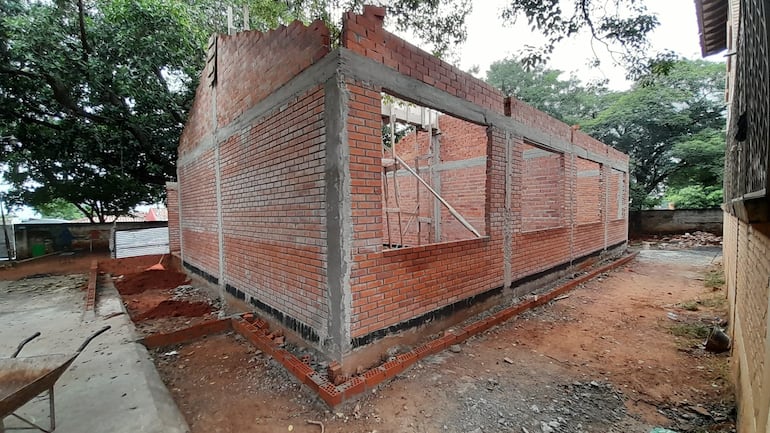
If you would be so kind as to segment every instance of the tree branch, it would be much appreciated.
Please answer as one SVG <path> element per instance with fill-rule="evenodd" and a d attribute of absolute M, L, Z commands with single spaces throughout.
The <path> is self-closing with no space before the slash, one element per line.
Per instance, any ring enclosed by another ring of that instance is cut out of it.
<path fill-rule="evenodd" d="M 85 64 L 89 59 L 89 54 L 91 51 L 90 45 L 88 44 L 85 25 L 85 9 L 84 5 L 83 0 L 78 0 L 77 4 L 78 8 L 78 13 L 79 27 L 80 37 L 82 48 L 82 58 Z"/>

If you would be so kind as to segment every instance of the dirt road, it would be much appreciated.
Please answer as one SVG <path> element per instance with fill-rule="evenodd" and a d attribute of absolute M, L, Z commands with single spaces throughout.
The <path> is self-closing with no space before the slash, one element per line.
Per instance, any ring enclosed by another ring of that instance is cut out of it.
<path fill-rule="evenodd" d="M 566 298 L 526 313 L 461 345 L 458 352 L 447 351 L 426 359 L 365 398 L 331 411 L 288 377 L 281 367 L 232 334 L 213 337 L 156 354 L 158 368 L 194 432 L 320 432 L 320 427 L 306 420 L 323 421 L 326 432 L 452 432 L 475 433 L 504 432 L 649 432 L 653 426 L 666 426 L 679 432 L 732 431 L 732 399 L 728 376 L 727 355 L 713 355 L 696 347 L 711 324 L 726 316 L 724 291 L 705 286 L 718 286 L 718 248 L 695 251 L 646 250 L 632 263 L 576 289 Z"/>

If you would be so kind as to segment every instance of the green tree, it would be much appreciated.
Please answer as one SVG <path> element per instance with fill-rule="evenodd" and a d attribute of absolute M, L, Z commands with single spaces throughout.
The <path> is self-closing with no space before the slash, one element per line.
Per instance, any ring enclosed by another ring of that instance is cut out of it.
<path fill-rule="evenodd" d="M 165 181 L 174 179 L 177 143 L 193 98 L 204 57 L 205 42 L 212 32 L 227 32 L 226 2 L 218 0 L 67 0 L 48 2 L 29 0 L 0 0 L 0 157 L 5 163 L 2 179 L 13 187 L 9 194 L 10 203 L 43 206 L 57 199 L 67 200 L 93 221 L 103 222 L 107 216 L 125 214 L 138 204 L 156 202 L 163 196 Z M 392 0 L 387 6 L 398 28 L 412 27 L 439 52 L 466 37 L 463 22 L 470 7 L 468 1 Z M 329 18 L 337 6 L 359 6 L 359 1 L 329 3 L 313 0 L 279 2 L 272 0 L 250 0 L 249 28 L 265 30 L 295 19 Z M 243 16 L 234 16 L 239 24 Z"/>
<path fill-rule="evenodd" d="M 574 75 L 562 80 L 562 71 L 545 68 L 541 64 L 528 69 L 523 66 L 520 60 L 509 58 L 492 63 L 486 75 L 486 81 L 498 88 L 507 96 L 513 96 L 558 119 L 570 124 L 580 123 L 585 119 L 594 118 L 604 107 L 604 101 L 608 91 L 603 83 L 585 85 Z"/>
<path fill-rule="evenodd" d="M 668 74 L 649 77 L 637 83 L 628 91 L 609 95 L 609 106 L 593 119 L 587 119 L 583 124 L 584 130 L 598 139 L 628 154 L 631 158 L 631 172 L 632 208 L 637 209 L 648 207 L 660 199 L 667 183 L 674 180 L 678 186 L 688 186 L 697 181 L 705 187 L 718 185 L 722 160 L 723 144 L 719 145 L 719 137 L 724 137 L 725 109 L 723 98 L 724 86 L 724 64 L 703 61 L 681 60 L 675 63 Z"/>
<path fill-rule="evenodd" d="M 45 218 L 55 218 L 69 220 L 73 220 L 82 217 L 82 212 L 71 203 L 59 198 L 57 198 L 50 202 L 34 207 L 35 211 L 41 214 Z"/>
<path fill-rule="evenodd" d="M 124 214 L 139 203 L 156 201 L 162 194 L 162 186 L 174 173 L 175 147 L 195 88 L 196 64 L 200 63 L 204 34 L 195 26 L 183 2 L 139 0 L 57 2 L 53 3 L 11 0 L 2 2 L 0 69 L 0 125 L 1 131 L 0 154 L 9 166 L 3 177 L 15 187 L 12 193 L 17 202 L 40 206 L 59 198 L 69 201 L 93 220 L 103 222 L 106 216 Z"/>
<path fill-rule="evenodd" d="M 715 186 L 691 185 L 684 187 L 670 190 L 666 192 L 665 199 L 679 209 L 698 209 L 719 207 L 723 202 L 723 188 Z"/>
<path fill-rule="evenodd" d="M 514 22 L 523 16 L 533 31 L 540 32 L 545 38 L 545 43 L 539 47 L 527 46 L 522 53 L 522 62 L 529 68 L 547 62 L 558 43 L 582 33 L 590 34 L 592 50 L 603 49 L 609 53 L 615 63 L 625 66 L 629 77 L 637 79 L 651 72 L 665 72 L 669 70 L 674 60 L 670 52 L 659 53 L 650 56 L 649 34 L 660 24 L 657 17 L 649 12 L 644 2 L 633 0 L 618 0 L 611 2 L 596 0 L 576 0 L 572 1 L 550 0 L 509 0 L 502 13 L 503 18 Z M 593 61 L 593 65 L 599 65 L 599 58 L 595 55 Z"/>

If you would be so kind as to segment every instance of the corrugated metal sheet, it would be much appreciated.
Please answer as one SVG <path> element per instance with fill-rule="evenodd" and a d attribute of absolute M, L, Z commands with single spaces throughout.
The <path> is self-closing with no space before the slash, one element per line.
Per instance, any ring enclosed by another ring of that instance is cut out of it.
<path fill-rule="evenodd" d="M 165 254 L 169 253 L 169 239 L 167 227 L 160 227 L 143 229 L 114 231 L 114 251 L 113 256 L 116 258 L 132 257 L 146 255 Z"/>

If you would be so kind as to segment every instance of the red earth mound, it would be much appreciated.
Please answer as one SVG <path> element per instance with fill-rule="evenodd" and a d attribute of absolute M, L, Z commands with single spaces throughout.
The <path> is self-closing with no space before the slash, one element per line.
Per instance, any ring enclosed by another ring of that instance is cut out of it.
<path fill-rule="evenodd" d="M 211 312 L 211 307 L 208 303 L 202 302 L 190 302 L 175 300 L 164 300 L 155 307 L 148 311 L 136 316 L 135 320 L 140 321 L 171 317 L 195 317 L 204 315 Z"/>
<path fill-rule="evenodd" d="M 178 272 L 167 270 L 147 270 L 142 272 L 128 275 L 123 279 L 116 281 L 115 286 L 122 295 L 138 294 L 148 290 L 162 290 L 171 289 L 187 283 L 188 279 L 186 275 Z"/>

